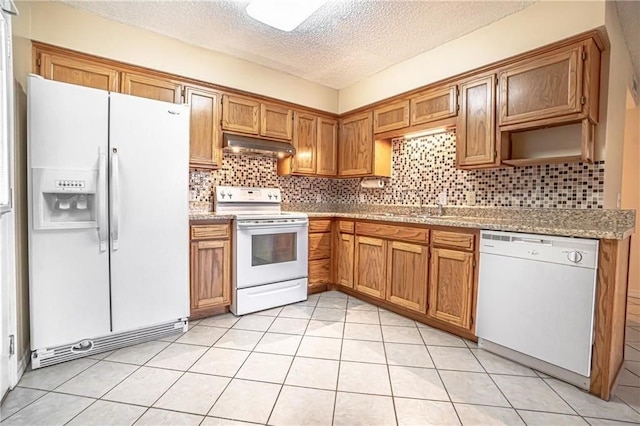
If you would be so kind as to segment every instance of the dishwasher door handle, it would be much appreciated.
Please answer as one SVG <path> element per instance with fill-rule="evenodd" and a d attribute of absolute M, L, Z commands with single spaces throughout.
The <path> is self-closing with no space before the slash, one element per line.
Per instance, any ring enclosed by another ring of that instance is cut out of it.
<path fill-rule="evenodd" d="M 533 238 L 521 237 L 513 237 L 511 242 L 527 243 L 534 244 L 547 245 L 551 245 L 551 242 L 547 240 Z"/>

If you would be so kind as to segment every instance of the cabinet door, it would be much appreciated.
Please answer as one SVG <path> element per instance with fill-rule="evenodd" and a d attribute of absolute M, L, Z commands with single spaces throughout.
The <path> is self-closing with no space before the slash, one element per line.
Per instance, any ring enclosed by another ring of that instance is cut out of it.
<path fill-rule="evenodd" d="M 220 97 L 219 93 L 192 87 L 186 87 L 186 100 L 190 106 L 190 166 L 201 168 L 216 168 L 220 166 L 221 160 L 221 139 L 219 123 L 220 119 Z"/>
<path fill-rule="evenodd" d="M 495 94 L 496 78 L 494 74 L 479 79 L 463 83 L 460 87 L 461 99 L 461 108 L 458 120 L 456 146 L 457 166 L 484 166 L 494 164 L 497 156 L 496 147 L 495 116 Z"/>
<path fill-rule="evenodd" d="M 385 297 L 386 269 L 386 241 L 381 239 L 360 236 L 356 236 L 355 241 L 355 275 L 354 279 L 355 289 L 365 294 L 382 299 Z"/>
<path fill-rule="evenodd" d="M 388 246 L 387 273 L 386 288 L 386 300 L 398 305 L 418 312 L 425 313 L 426 308 L 428 259 L 428 247 L 419 245 L 395 241 L 389 241 Z"/>
<path fill-rule="evenodd" d="M 331 259 L 321 259 L 309 261 L 308 268 L 308 287 L 313 287 L 315 286 L 329 284 L 331 280 L 330 279 L 331 273 L 330 269 Z"/>
<path fill-rule="evenodd" d="M 181 85 L 172 81 L 148 76 L 123 72 L 121 75 L 122 80 L 121 85 L 121 93 L 167 102 L 178 103 L 182 102 L 181 95 Z"/>
<path fill-rule="evenodd" d="M 222 128 L 226 130 L 239 132 L 258 135 L 260 124 L 259 118 L 260 114 L 260 102 L 249 99 L 231 96 L 227 95 L 223 95 L 222 116 Z"/>
<path fill-rule="evenodd" d="M 583 47 L 579 45 L 537 57 L 509 67 L 500 73 L 500 111 L 499 124 L 504 125 L 550 118 L 575 113 L 582 112 L 582 95 L 583 61 L 582 57 Z"/>
<path fill-rule="evenodd" d="M 318 130 L 316 154 L 316 175 L 333 176 L 337 175 L 338 135 L 338 124 L 336 120 L 318 117 Z"/>
<path fill-rule="evenodd" d="M 118 72 L 114 69 L 109 68 L 98 63 L 55 54 L 41 53 L 39 56 L 39 74 L 47 79 L 83 86 L 104 90 L 118 92 Z"/>
<path fill-rule="evenodd" d="M 214 307 L 229 305 L 231 288 L 230 276 L 231 264 L 230 243 L 227 239 L 218 241 L 200 241 L 191 243 L 191 317 L 199 315 L 197 311 Z"/>
<path fill-rule="evenodd" d="M 312 115 L 295 112 L 294 117 L 294 123 L 293 144 L 296 150 L 296 154 L 292 160 L 292 173 L 316 174 L 316 156 L 317 138 L 318 134 L 317 129 L 317 117 Z"/>
<path fill-rule="evenodd" d="M 374 133 L 380 133 L 403 128 L 409 126 L 410 116 L 410 102 L 408 101 L 402 101 L 380 108 L 374 110 Z"/>
<path fill-rule="evenodd" d="M 309 234 L 308 239 L 309 250 L 308 251 L 308 260 L 314 260 L 330 258 L 331 254 L 331 235 L 330 231 L 325 233 L 315 233 Z"/>
<path fill-rule="evenodd" d="M 354 266 L 354 236 L 350 234 L 340 233 L 338 235 L 337 253 L 336 254 L 337 258 L 336 267 L 336 280 L 338 284 L 346 287 L 353 288 Z"/>
<path fill-rule="evenodd" d="M 457 113 L 457 86 L 453 86 L 437 89 L 426 92 L 412 99 L 411 100 L 411 125 L 415 125 L 422 124 L 447 118 L 454 117 Z"/>
<path fill-rule="evenodd" d="M 431 255 L 429 290 L 429 298 L 427 315 L 434 318 L 465 329 L 471 329 L 471 321 L 473 298 L 473 253 L 464 252 L 438 248 L 432 248 Z"/>
<path fill-rule="evenodd" d="M 292 138 L 292 133 L 293 113 L 291 109 L 275 105 L 262 103 L 261 106 L 261 116 L 260 135 L 267 137 L 291 140 Z"/>
<path fill-rule="evenodd" d="M 372 113 L 365 113 L 343 119 L 341 123 L 341 129 L 339 137 L 340 143 L 338 156 L 339 160 L 339 176 L 350 176 L 365 175 L 372 174 L 374 149 L 373 141 Z"/>

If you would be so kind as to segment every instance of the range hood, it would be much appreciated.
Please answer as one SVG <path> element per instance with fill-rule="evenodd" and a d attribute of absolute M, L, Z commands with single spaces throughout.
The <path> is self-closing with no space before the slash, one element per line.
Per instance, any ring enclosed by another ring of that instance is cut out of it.
<path fill-rule="evenodd" d="M 281 158 L 295 155 L 296 151 L 293 145 L 289 142 L 266 140 L 257 138 L 226 133 L 223 133 L 223 151 L 249 155 L 255 155 L 275 157 Z"/>

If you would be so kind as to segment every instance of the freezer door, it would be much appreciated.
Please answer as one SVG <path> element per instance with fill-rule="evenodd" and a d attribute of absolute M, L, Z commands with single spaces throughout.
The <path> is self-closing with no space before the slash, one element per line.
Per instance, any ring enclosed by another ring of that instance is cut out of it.
<path fill-rule="evenodd" d="M 167 103 L 119 94 L 111 94 L 110 115 L 110 212 L 112 321 L 114 333 L 186 317 L 189 313 L 188 171 L 189 140 L 189 112 L 186 106 Z"/>
<path fill-rule="evenodd" d="M 32 75 L 28 80 L 28 135 L 29 247 L 31 348 L 37 349 L 77 342 L 83 339 L 107 335 L 110 331 L 109 276 L 109 253 L 106 244 L 101 248 L 99 242 L 100 234 L 107 238 L 106 195 L 106 153 L 108 138 L 108 92 L 46 80 Z M 81 219 L 91 208 L 97 216 L 100 199 L 105 203 L 102 217 L 94 216 L 94 224 L 79 228 L 69 227 L 57 219 Z M 63 185 L 70 175 L 86 183 L 84 189 L 93 186 L 93 205 L 83 204 L 76 191 L 83 191 L 80 187 L 71 188 Z M 39 209 L 48 209 L 50 221 L 60 226 L 50 228 L 35 226 L 43 211 L 33 212 L 37 205 Z M 100 159 L 102 152 L 103 156 L 102 169 Z"/>

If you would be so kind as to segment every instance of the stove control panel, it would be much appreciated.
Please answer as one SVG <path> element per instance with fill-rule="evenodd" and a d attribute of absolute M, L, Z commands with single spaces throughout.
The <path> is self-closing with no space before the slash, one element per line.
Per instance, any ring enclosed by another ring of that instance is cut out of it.
<path fill-rule="evenodd" d="M 281 192 L 279 188 L 267 188 L 245 187 L 215 186 L 215 199 L 218 204 L 231 203 L 237 204 L 238 203 L 257 203 L 261 204 L 266 203 L 279 204 L 281 201 Z"/>

